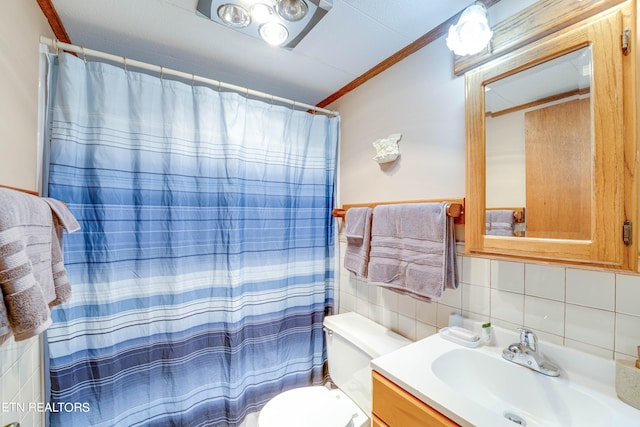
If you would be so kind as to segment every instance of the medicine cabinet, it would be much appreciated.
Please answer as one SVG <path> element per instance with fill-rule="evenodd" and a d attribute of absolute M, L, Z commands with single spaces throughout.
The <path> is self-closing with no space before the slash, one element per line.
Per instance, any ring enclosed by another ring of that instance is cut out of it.
<path fill-rule="evenodd" d="M 465 251 L 470 254 L 486 254 L 591 265 L 608 268 L 637 271 L 638 255 L 636 224 L 638 206 L 637 147 L 637 46 L 626 44 L 636 37 L 636 1 L 618 2 L 605 10 L 600 10 L 577 22 L 569 16 L 561 16 L 567 24 L 563 28 L 477 66 L 465 73 L 466 97 L 467 176 Z M 486 211 L 502 206 L 521 206 L 526 213 L 522 231 L 513 235 L 492 235 L 486 231 Z"/>

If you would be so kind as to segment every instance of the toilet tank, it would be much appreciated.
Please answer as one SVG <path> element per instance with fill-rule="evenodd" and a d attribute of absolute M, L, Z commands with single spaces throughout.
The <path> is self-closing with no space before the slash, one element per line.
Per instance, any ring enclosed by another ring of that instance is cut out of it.
<path fill-rule="evenodd" d="M 340 314 L 325 317 L 324 323 L 329 372 L 333 382 L 346 394 L 369 416 L 371 414 L 372 384 L 370 363 L 372 359 L 388 353 L 412 342 L 411 341 L 368 319 L 354 312 Z"/>

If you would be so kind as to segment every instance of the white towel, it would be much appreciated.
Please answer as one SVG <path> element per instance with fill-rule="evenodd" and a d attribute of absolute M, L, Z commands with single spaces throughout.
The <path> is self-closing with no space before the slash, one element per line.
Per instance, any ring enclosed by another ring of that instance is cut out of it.
<path fill-rule="evenodd" d="M 446 288 L 458 288 L 453 219 L 446 215 L 447 203 L 426 203 L 418 204 L 381 205 L 374 208 L 372 225 L 370 258 L 368 270 L 368 280 L 376 284 L 421 300 L 439 300 Z"/>
<path fill-rule="evenodd" d="M 347 239 L 347 246 L 344 259 L 344 268 L 361 277 L 367 277 L 367 270 L 369 259 L 370 242 L 372 209 L 366 207 L 364 208 L 351 208 L 347 210 L 345 218 L 345 235 Z"/>

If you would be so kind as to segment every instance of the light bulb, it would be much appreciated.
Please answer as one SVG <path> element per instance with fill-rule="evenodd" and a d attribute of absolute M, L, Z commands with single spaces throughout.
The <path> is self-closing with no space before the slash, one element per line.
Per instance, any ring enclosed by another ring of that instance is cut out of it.
<path fill-rule="evenodd" d="M 247 26 L 251 23 L 251 18 L 247 10 L 238 5 L 230 4 L 222 4 L 217 10 L 217 14 L 220 19 L 227 25 L 231 27 L 238 28 L 242 28 Z"/>
<path fill-rule="evenodd" d="M 299 21 L 305 17 L 308 11 L 308 7 L 304 0 L 276 0 L 276 10 L 279 15 L 284 19 L 291 22 Z"/>
<path fill-rule="evenodd" d="M 264 23 L 270 21 L 274 16 L 274 11 L 272 7 L 264 3 L 256 3 L 252 5 L 250 10 L 252 19 L 258 23 Z"/>
<path fill-rule="evenodd" d="M 259 27 L 259 33 L 264 41 L 271 45 L 278 46 L 284 43 L 288 37 L 289 34 L 287 29 L 281 24 L 276 22 L 269 22 L 264 24 Z"/>
<path fill-rule="evenodd" d="M 469 55 L 478 53 L 484 49 L 488 44 L 493 34 L 489 26 L 486 14 L 486 10 L 484 6 L 477 4 L 469 7 L 463 12 L 457 24 L 451 26 L 449 30 L 446 42 L 449 49 L 458 55 Z"/>

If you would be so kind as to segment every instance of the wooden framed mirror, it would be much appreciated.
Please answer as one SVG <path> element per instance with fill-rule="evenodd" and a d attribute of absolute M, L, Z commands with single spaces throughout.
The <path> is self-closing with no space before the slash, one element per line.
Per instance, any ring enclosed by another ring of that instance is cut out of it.
<path fill-rule="evenodd" d="M 636 28 L 635 1 L 626 1 L 466 72 L 467 191 L 466 204 L 465 252 L 595 265 L 608 268 L 637 271 L 638 255 L 637 234 L 630 226 L 636 222 L 638 205 L 637 162 L 637 48 L 623 50 L 621 42 L 624 31 Z M 522 206 L 527 213 L 521 233 L 493 235 L 490 231 L 490 213 L 502 206 Z"/>

